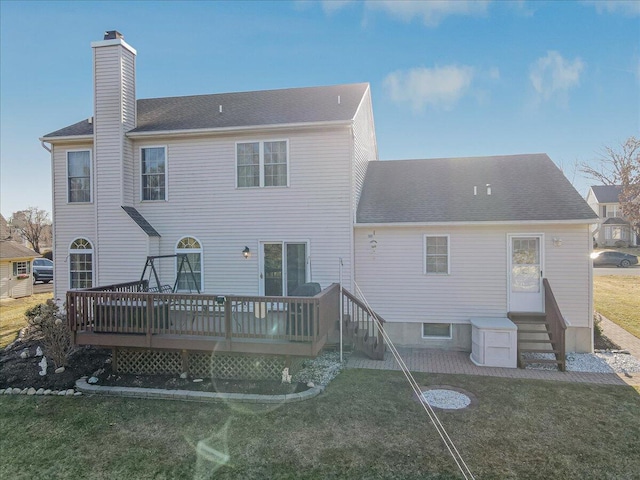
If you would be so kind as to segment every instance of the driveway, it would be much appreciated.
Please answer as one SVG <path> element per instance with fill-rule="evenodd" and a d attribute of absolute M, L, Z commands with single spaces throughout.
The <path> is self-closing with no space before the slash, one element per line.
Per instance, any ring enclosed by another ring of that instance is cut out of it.
<path fill-rule="evenodd" d="M 593 267 L 594 276 L 617 275 L 640 276 L 640 265 L 637 265 L 626 268 L 612 267 Z"/>
<path fill-rule="evenodd" d="M 33 293 L 36 294 L 44 293 L 53 292 L 53 282 L 51 282 L 47 284 L 43 283 L 38 283 L 33 285 Z"/>

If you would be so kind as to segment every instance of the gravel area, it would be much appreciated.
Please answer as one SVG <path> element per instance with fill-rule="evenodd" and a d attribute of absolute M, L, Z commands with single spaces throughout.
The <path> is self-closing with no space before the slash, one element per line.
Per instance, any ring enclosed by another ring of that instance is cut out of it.
<path fill-rule="evenodd" d="M 585 353 L 566 353 L 566 371 L 598 373 L 636 373 L 640 372 L 640 361 L 630 354 L 623 351 L 604 351 L 591 354 Z M 542 364 L 528 364 L 526 369 L 557 370 L 556 365 Z M 526 354 L 525 358 L 534 359 L 547 359 L 554 358 L 552 354 L 531 354 Z"/>
<path fill-rule="evenodd" d="M 452 390 L 442 389 L 432 389 L 422 392 L 423 397 L 431 407 L 443 409 L 460 409 L 468 407 L 472 400 L 467 396 L 461 393 Z"/>
<path fill-rule="evenodd" d="M 331 380 L 337 376 L 347 363 L 348 354 L 343 354 L 343 363 L 340 362 L 340 356 L 339 352 L 327 351 L 315 358 L 305 361 L 301 370 L 293 376 L 292 382 L 301 382 L 307 384 L 311 383 L 316 386 L 327 386 Z"/>

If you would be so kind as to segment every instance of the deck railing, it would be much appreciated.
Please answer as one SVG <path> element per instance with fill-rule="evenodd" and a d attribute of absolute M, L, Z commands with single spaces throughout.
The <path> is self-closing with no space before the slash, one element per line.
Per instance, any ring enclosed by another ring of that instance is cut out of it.
<path fill-rule="evenodd" d="M 356 348 L 364 352 L 372 358 L 381 360 L 384 356 L 384 340 L 380 326 L 375 320 L 370 310 L 367 305 L 347 290 L 343 289 L 343 315 L 346 320 L 347 334 L 352 337 Z M 385 322 L 383 318 L 376 314 L 377 318 L 381 324 Z"/>
<path fill-rule="evenodd" d="M 565 333 L 567 326 L 558 305 L 548 280 L 549 279 L 543 278 L 543 283 L 545 294 L 545 311 L 550 335 L 553 342 L 554 348 L 557 352 L 555 355 L 558 362 L 559 371 L 565 371 L 566 365 L 566 356 Z"/>
<path fill-rule="evenodd" d="M 305 342 L 311 344 L 312 354 L 316 354 L 326 342 L 328 331 L 338 318 L 339 285 L 333 284 L 314 297 L 248 296 L 147 292 L 145 282 L 130 282 L 85 290 L 68 291 L 67 296 L 68 321 L 77 344 L 84 337 L 83 343 L 100 344 L 114 346 L 142 346 L 164 348 L 174 347 L 188 349 L 190 344 L 204 348 L 207 340 L 243 342 L 269 341 L 273 343 Z"/>

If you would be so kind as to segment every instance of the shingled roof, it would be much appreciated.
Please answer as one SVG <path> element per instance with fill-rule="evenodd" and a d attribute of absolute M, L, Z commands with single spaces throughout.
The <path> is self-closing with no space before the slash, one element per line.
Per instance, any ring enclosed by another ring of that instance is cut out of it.
<path fill-rule="evenodd" d="M 369 164 L 357 212 L 357 224 L 431 223 L 452 222 L 499 222 L 524 221 L 597 220 L 597 216 L 546 154 L 527 154 L 523 155 L 418 160 L 374 161 Z M 487 183 L 491 189 L 491 195 L 487 195 Z"/>
<path fill-rule="evenodd" d="M 9 240 L 0 240 L 0 259 L 5 260 L 19 258 L 32 258 L 39 257 L 42 256 L 30 249 L 13 241 Z"/>
<path fill-rule="evenodd" d="M 622 186 L 618 185 L 599 185 L 597 186 L 591 186 L 591 190 L 592 190 L 599 204 L 600 203 L 619 203 L 619 197 L 622 191 Z"/>
<path fill-rule="evenodd" d="M 353 119 L 368 87 L 368 83 L 358 83 L 341 85 L 230 93 L 176 97 L 171 97 L 137 100 L 137 126 L 130 133 L 236 128 L 256 126 L 348 121 Z M 93 123 L 84 120 L 48 134 L 42 138 L 93 135 Z"/>

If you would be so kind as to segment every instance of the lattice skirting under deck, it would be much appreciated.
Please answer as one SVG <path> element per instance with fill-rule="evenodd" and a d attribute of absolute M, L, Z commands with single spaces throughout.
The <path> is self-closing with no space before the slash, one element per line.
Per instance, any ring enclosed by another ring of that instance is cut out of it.
<path fill-rule="evenodd" d="M 116 371 L 120 373 L 143 374 L 162 374 L 177 375 L 186 371 L 190 376 L 206 378 L 259 380 L 271 379 L 276 380 L 281 379 L 283 369 L 288 366 L 291 376 L 300 370 L 305 359 L 296 357 L 245 355 L 213 354 L 197 352 L 189 352 L 131 349 L 118 349 L 114 351 L 115 359 L 114 363 Z"/>

